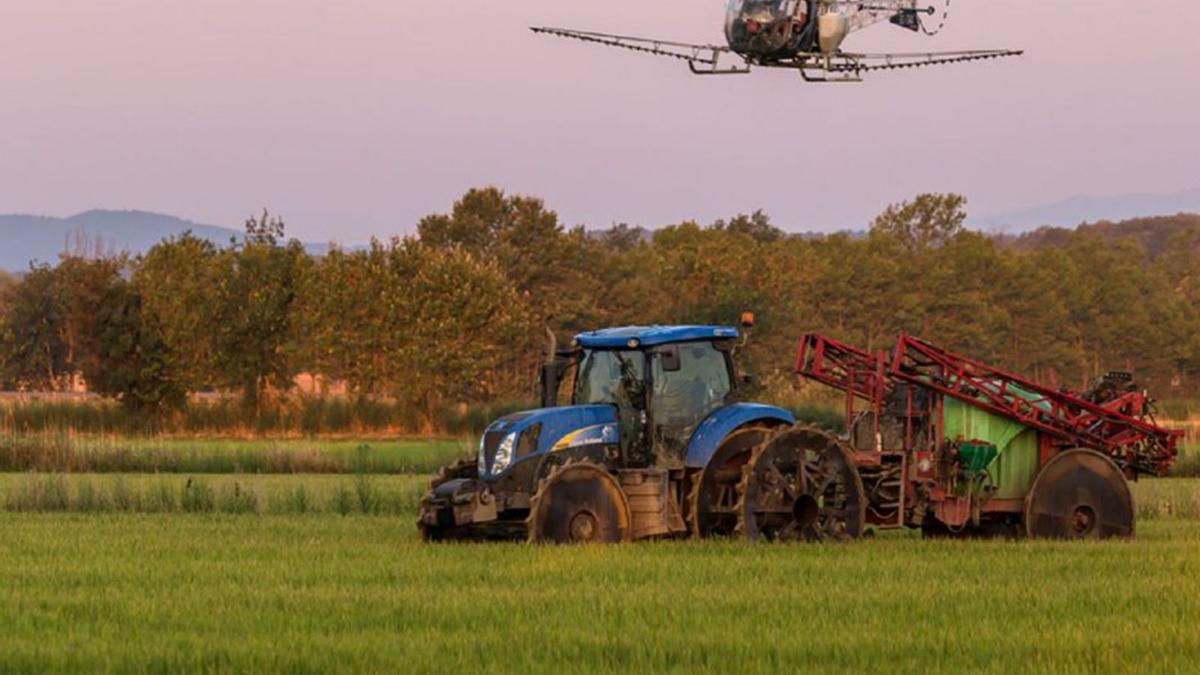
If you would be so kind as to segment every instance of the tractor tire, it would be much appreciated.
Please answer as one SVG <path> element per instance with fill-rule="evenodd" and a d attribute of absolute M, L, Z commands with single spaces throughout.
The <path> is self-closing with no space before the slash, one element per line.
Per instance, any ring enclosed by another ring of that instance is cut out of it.
<path fill-rule="evenodd" d="M 622 543 L 630 540 L 632 531 L 631 523 L 632 519 L 628 500 L 615 476 L 599 465 L 585 460 L 575 460 L 555 468 L 540 482 L 530 504 L 530 512 L 526 522 L 529 543 L 573 544 L 578 543 Z"/>
<path fill-rule="evenodd" d="M 1024 532 L 1032 539 L 1091 539 L 1132 538 L 1135 531 L 1135 511 L 1131 492 L 1124 473 L 1109 457 L 1089 449 L 1074 449 L 1057 454 L 1039 472 L 1026 498 L 1024 517 Z"/>
<path fill-rule="evenodd" d="M 723 441 L 705 467 L 693 476 L 687 502 L 687 523 L 692 536 L 699 538 L 715 536 L 729 536 L 735 533 L 738 521 L 737 511 L 739 486 L 742 480 L 742 470 L 754 452 L 772 432 L 768 428 L 759 426 L 740 429 L 731 434 Z"/>
<path fill-rule="evenodd" d="M 787 542 L 792 541 L 846 541 L 860 538 L 865 530 L 866 499 L 862 482 L 848 447 L 833 435 L 815 428 L 797 427 L 770 435 L 755 450 L 744 468 L 739 493 L 737 532 L 751 541 Z"/>

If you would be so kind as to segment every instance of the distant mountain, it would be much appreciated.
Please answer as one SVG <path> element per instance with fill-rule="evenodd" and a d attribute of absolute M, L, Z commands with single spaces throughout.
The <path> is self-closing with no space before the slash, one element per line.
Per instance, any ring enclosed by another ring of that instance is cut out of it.
<path fill-rule="evenodd" d="M 1016 233 L 1044 226 L 1065 227 L 1074 227 L 1083 223 L 1102 221 L 1117 221 L 1156 216 L 1164 216 L 1185 213 L 1200 213 L 1200 189 L 1166 194 L 1138 193 L 1102 197 L 1090 196 L 1077 196 L 1060 201 L 1023 210 L 969 219 L 968 223 L 971 227 L 995 232 Z"/>
<path fill-rule="evenodd" d="M 134 210 L 92 210 L 66 218 L 26 215 L 0 215 L 0 269 L 18 272 L 27 269 L 31 262 L 54 264 L 62 253 L 94 251 L 98 245 L 103 252 L 142 253 L 164 239 L 190 231 L 195 236 L 223 246 L 242 234 L 241 230 L 197 223 L 168 215 Z M 324 253 L 328 247 L 323 245 L 305 245 L 313 253 Z"/>
<path fill-rule="evenodd" d="M 26 215 L 0 215 L 0 268 L 15 271 L 25 270 L 32 263 L 55 263 L 61 253 L 79 251 L 81 247 L 93 251 L 98 244 L 105 252 L 128 251 L 132 253 L 144 252 L 163 239 L 190 231 L 196 236 L 222 245 L 241 234 L 238 230 L 196 223 L 168 215 L 139 211 L 92 210 L 66 218 Z"/>

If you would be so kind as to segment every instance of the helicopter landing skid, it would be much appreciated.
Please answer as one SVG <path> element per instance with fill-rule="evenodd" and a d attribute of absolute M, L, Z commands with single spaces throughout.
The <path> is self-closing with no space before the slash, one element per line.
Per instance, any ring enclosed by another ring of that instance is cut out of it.
<path fill-rule="evenodd" d="M 814 58 L 798 58 L 793 63 L 805 82 L 816 83 L 857 83 L 862 82 L 863 67 L 861 62 L 851 56 L 836 56 L 822 55 Z"/>
<path fill-rule="evenodd" d="M 711 53 L 711 59 L 688 60 L 689 68 L 694 75 L 741 75 L 750 73 L 751 69 L 748 65 L 743 67 L 733 66 L 723 67 L 719 66 L 719 58 L 721 51 Z"/>

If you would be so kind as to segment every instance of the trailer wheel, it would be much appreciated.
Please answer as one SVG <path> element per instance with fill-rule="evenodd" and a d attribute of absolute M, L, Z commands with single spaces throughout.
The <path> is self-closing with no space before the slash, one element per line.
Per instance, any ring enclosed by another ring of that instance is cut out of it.
<path fill-rule="evenodd" d="M 631 516 L 628 501 L 616 478 L 601 466 L 587 461 L 574 461 L 555 468 L 540 483 L 530 505 L 530 513 L 527 520 L 528 538 L 529 543 L 615 543 L 628 541 L 631 536 Z"/>
<path fill-rule="evenodd" d="M 738 521 L 738 492 L 742 477 L 742 470 L 757 447 L 761 445 L 770 433 L 766 427 L 749 427 L 734 432 L 725 439 L 704 468 L 693 477 L 688 499 L 688 524 L 693 537 L 730 536 L 735 532 Z"/>
<path fill-rule="evenodd" d="M 1056 455 L 1042 468 L 1026 498 L 1024 518 L 1026 534 L 1032 538 L 1057 539 L 1100 539 L 1133 537 L 1135 528 L 1135 514 L 1132 497 L 1126 478 L 1118 466 L 1108 457 L 1089 449 L 1074 449 Z"/>
<path fill-rule="evenodd" d="M 858 539 L 864 530 L 866 500 L 861 480 L 849 450 L 835 436 L 813 428 L 793 428 L 770 437 L 756 449 L 743 471 L 743 480 L 739 489 L 740 494 L 738 531 L 751 541 L 836 541 Z"/>

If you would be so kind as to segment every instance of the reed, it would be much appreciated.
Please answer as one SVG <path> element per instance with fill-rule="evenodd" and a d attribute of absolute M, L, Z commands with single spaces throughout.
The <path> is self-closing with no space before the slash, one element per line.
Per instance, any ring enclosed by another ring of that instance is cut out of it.
<path fill-rule="evenodd" d="M 183 435 L 251 435 L 255 436 L 392 435 L 432 432 L 453 435 L 477 435 L 495 419 L 518 410 L 534 407 L 531 402 L 507 401 L 447 406 L 434 410 L 431 420 L 420 418 L 412 409 L 393 401 L 370 398 L 324 397 L 296 395 L 281 398 L 256 409 L 248 409 L 236 398 L 225 396 L 193 398 L 181 410 L 155 415 L 135 414 L 113 402 L 97 398 L 63 399 L 32 397 L 13 397 L 0 401 L 0 430 L 12 433 L 61 433 L 115 434 L 132 436 Z"/>
<path fill-rule="evenodd" d="M 220 513 L 238 515 L 292 515 L 321 514 L 391 516 L 413 517 L 428 483 L 425 477 L 391 477 L 362 474 L 352 477 L 294 476 L 171 476 L 32 473 L 28 474 L 0 474 L 0 505 L 9 512 L 63 512 L 84 514 L 123 513 Z"/>

